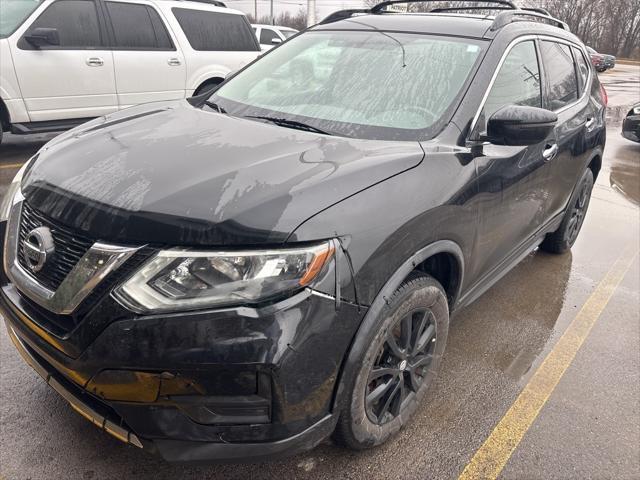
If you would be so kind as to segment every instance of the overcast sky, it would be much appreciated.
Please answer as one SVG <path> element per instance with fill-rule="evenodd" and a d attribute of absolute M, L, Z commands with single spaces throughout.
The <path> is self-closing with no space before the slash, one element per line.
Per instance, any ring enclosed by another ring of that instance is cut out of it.
<path fill-rule="evenodd" d="M 337 10 L 352 8 L 361 8 L 363 4 L 361 0 L 316 0 L 316 11 L 318 20 Z M 274 12 L 276 15 L 281 12 L 288 11 L 294 13 L 303 8 L 306 12 L 307 4 L 306 0 L 274 0 Z M 254 0 L 224 0 L 228 7 L 240 10 L 246 13 L 253 13 L 254 9 Z M 258 10 L 258 16 L 268 15 L 270 10 L 270 0 L 257 0 Z"/>

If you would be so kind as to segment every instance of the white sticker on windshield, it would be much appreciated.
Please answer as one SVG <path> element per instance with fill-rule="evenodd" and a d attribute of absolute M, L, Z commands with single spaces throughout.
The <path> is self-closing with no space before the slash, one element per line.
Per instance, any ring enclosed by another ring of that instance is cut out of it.
<path fill-rule="evenodd" d="M 478 52 L 479 48 L 477 45 L 468 45 L 467 48 L 467 52 L 470 53 L 474 53 Z"/>

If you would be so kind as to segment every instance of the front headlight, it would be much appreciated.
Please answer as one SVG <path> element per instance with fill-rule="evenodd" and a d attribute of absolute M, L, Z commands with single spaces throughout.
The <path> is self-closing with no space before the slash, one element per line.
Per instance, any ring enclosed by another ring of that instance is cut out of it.
<path fill-rule="evenodd" d="M 15 194 L 19 191 L 24 173 L 27 167 L 31 160 L 25 162 L 15 176 L 10 184 L 7 189 L 0 205 L 0 221 L 7 221 L 8 219 L 11 208 Z"/>
<path fill-rule="evenodd" d="M 640 106 L 637 106 L 632 109 L 633 115 L 640 115 Z"/>
<path fill-rule="evenodd" d="M 333 254 L 334 249 L 330 241 L 318 245 L 296 249 L 216 252 L 180 250 L 166 250 L 160 252 L 114 292 L 115 298 L 127 308 L 140 313 L 151 313 L 188 310 L 221 306 L 254 304 L 309 285 L 316 277 Z"/>

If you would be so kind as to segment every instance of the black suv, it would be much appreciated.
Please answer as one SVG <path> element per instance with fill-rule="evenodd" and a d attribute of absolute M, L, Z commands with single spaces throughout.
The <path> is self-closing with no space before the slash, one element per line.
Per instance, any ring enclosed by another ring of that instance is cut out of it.
<path fill-rule="evenodd" d="M 578 236 L 600 166 L 605 141 L 604 96 L 583 44 L 552 17 L 498 0 L 493 17 L 469 7 L 410 15 L 388 11 L 389 1 L 368 10 L 340 11 L 267 53 L 205 97 L 140 106 L 92 121 L 51 141 L 32 158 L 12 184 L 4 205 L 4 275 L 0 294 L 9 335 L 25 359 L 82 415 L 116 437 L 172 461 L 262 459 L 311 448 L 332 434 L 336 442 L 357 449 L 380 445 L 409 422 L 437 373 L 446 344 L 450 313 L 473 301 L 536 247 L 555 253 L 567 252 Z"/>

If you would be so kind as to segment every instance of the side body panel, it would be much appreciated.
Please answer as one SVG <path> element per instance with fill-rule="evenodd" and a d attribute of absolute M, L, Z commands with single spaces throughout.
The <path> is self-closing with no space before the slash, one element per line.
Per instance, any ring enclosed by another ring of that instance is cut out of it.
<path fill-rule="evenodd" d="M 37 9 L 23 25 L 8 39 L 21 93 L 30 118 L 31 122 L 55 120 L 94 117 L 117 111 L 117 101 L 112 51 L 105 47 L 78 49 L 52 47 L 36 49 L 28 47 L 22 37 L 30 28 L 33 23 L 52 3 L 47 3 Z"/>
<path fill-rule="evenodd" d="M 172 11 L 172 5 L 167 3 L 159 3 L 158 6 L 176 38 L 179 48 L 182 52 L 185 60 L 186 74 L 186 96 L 191 96 L 198 87 L 207 80 L 216 78 L 221 79 L 245 66 L 260 55 L 261 51 L 197 51 L 193 49 Z M 179 7 L 187 8 L 187 5 Z"/>
<path fill-rule="evenodd" d="M 435 141 L 424 143 L 425 159 L 417 166 L 373 186 L 319 213 L 302 224 L 289 238 L 288 242 L 299 242 L 330 236 L 340 237 L 353 268 L 354 279 L 342 286 L 342 296 L 350 301 L 371 305 L 381 288 L 400 266 L 417 251 L 438 240 L 446 239 L 459 246 L 465 259 L 471 255 L 474 248 L 478 218 L 477 187 L 475 166 L 470 155 L 459 149 Z M 460 133 L 453 124 L 441 136 L 455 143 Z M 462 281 L 462 290 L 471 279 L 465 277 Z"/>
<path fill-rule="evenodd" d="M 119 109 L 127 108 L 134 105 L 158 101 L 173 100 L 185 98 L 186 69 L 184 56 L 176 40 L 175 34 L 167 23 L 164 13 L 151 2 L 141 0 L 135 3 L 148 6 L 156 11 L 162 21 L 173 44 L 173 50 L 162 50 L 114 49 L 113 53 L 115 69 L 115 78 Z M 109 12 L 105 5 L 104 11 L 108 22 L 109 20 Z M 114 2 L 118 0 L 108 0 Z"/>
<path fill-rule="evenodd" d="M 5 38 L 0 40 L 0 98 L 8 110 L 9 117 L 11 122 L 28 122 L 29 118 L 26 107 L 22 98 L 21 92 L 12 57 L 9 40 Z"/>

